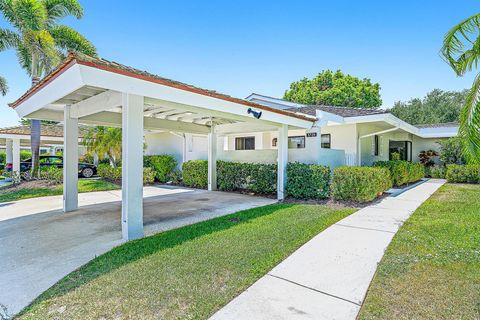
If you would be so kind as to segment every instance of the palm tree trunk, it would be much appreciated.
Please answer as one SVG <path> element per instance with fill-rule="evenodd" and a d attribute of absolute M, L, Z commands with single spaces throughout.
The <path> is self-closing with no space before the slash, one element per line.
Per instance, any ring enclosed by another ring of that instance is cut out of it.
<path fill-rule="evenodd" d="M 31 141 L 32 163 L 32 169 L 31 176 L 34 178 L 40 176 L 39 167 L 40 146 L 41 132 L 41 124 L 40 120 L 31 119 Z M 32 56 L 32 87 L 36 85 L 39 81 L 37 64 L 37 60 L 34 54 Z"/>

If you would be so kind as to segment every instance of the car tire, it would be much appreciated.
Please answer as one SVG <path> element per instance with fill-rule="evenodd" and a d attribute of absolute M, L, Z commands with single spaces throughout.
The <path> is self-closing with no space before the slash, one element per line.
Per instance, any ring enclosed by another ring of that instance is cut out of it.
<path fill-rule="evenodd" d="M 92 168 L 84 168 L 81 173 L 82 177 L 85 178 L 91 178 L 93 176 L 94 172 Z"/>

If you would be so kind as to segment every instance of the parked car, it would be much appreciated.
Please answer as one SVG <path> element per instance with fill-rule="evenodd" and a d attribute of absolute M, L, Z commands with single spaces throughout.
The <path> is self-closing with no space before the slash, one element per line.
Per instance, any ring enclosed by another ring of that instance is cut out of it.
<path fill-rule="evenodd" d="M 40 167 L 49 167 L 54 166 L 58 168 L 63 168 L 63 156 L 50 156 L 43 155 L 45 156 L 40 156 Z M 89 178 L 93 176 L 97 173 L 97 168 L 95 165 L 87 163 L 78 163 L 78 173 L 80 177 Z M 22 177 L 26 174 L 31 171 L 32 161 L 31 158 L 25 160 L 20 163 L 20 174 Z M 5 171 L 11 172 L 13 165 L 10 163 L 5 165 Z"/>

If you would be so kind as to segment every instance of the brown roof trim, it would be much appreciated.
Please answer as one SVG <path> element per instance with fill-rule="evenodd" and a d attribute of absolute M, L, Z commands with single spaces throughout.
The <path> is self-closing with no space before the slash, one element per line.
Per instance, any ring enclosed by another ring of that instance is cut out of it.
<path fill-rule="evenodd" d="M 14 108 L 40 90 L 75 64 L 82 65 L 99 69 L 150 82 L 171 87 L 182 90 L 215 98 L 256 108 L 271 112 L 288 116 L 311 122 L 317 121 L 310 116 L 298 114 L 262 105 L 256 103 L 207 90 L 195 87 L 179 82 L 158 77 L 158 78 L 153 75 L 142 72 L 132 68 L 128 67 L 128 71 L 121 68 L 116 68 L 106 63 L 99 59 L 87 56 L 89 59 L 83 59 L 80 55 L 73 53 L 69 53 L 67 59 L 56 69 L 44 78 L 36 85 L 30 89 L 23 95 L 9 106 Z M 98 61 L 97 63 L 93 61 Z"/>

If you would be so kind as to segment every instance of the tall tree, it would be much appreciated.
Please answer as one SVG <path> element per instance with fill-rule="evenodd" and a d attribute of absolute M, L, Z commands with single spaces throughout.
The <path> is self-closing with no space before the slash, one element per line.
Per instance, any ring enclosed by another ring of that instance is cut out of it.
<path fill-rule="evenodd" d="M 83 143 L 87 149 L 87 153 L 93 156 L 94 154 L 98 155 L 99 159 L 101 160 L 106 157 L 109 161 L 112 167 L 115 167 L 121 159 L 122 137 L 122 132 L 120 128 L 116 128 L 100 126 L 89 128 L 84 134 L 83 139 Z"/>
<path fill-rule="evenodd" d="M 0 76 L 0 94 L 4 96 L 5 96 L 8 90 L 8 86 L 5 78 L 4 78 Z"/>
<path fill-rule="evenodd" d="M 372 83 L 370 79 L 365 78 L 361 79 L 350 75 L 346 75 L 339 70 L 335 72 L 328 70 L 324 70 L 312 79 L 303 78 L 302 80 L 290 83 L 290 88 L 284 93 L 284 99 L 289 101 L 311 105 L 324 105 L 346 107 L 375 109 L 381 106 L 382 102 L 380 95 L 380 85 L 377 83 Z"/>
<path fill-rule="evenodd" d="M 459 92 L 453 91 L 445 91 L 438 89 L 434 89 L 423 98 L 415 98 L 405 102 L 397 101 L 389 111 L 399 118 L 411 124 L 427 124 L 451 122 L 455 122 L 459 121 L 459 116 L 468 95 L 468 90 L 464 90 Z"/>
<path fill-rule="evenodd" d="M 41 77 L 45 75 L 58 65 L 65 56 L 68 50 L 78 51 L 90 55 L 96 55 L 96 49 L 88 40 L 75 30 L 65 25 L 59 24 L 60 19 L 70 16 L 80 19 L 83 15 L 83 9 L 77 0 L 0 0 L 0 11 L 7 22 L 11 25 L 12 29 L 0 29 L 0 51 L 8 49 L 15 49 L 20 65 L 30 75 L 32 82 L 32 86 L 36 85 Z M 40 127 L 40 121 L 32 120 L 31 124 L 32 176 L 37 176 L 39 171 Z"/>
<path fill-rule="evenodd" d="M 463 76 L 465 73 L 477 68 L 480 58 L 480 13 L 472 16 L 462 21 L 451 29 L 445 36 L 442 48 L 441 53 L 446 61 L 452 68 L 458 76 Z M 470 162 L 480 163 L 480 74 L 477 74 L 460 116 L 460 135 L 464 138 L 465 150 L 465 155 Z"/>

